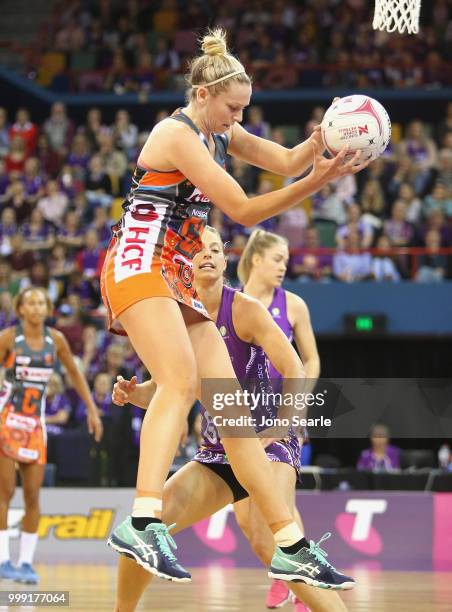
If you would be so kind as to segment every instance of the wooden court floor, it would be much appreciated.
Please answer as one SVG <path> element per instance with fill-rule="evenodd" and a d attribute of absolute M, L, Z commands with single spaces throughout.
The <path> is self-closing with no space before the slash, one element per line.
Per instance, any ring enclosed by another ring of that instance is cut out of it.
<path fill-rule="evenodd" d="M 142 611 L 163 612 L 260 612 L 266 610 L 264 600 L 268 584 L 264 571 L 253 569 L 233 569 L 217 567 L 193 569 L 193 582 L 188 585 L 175 585 L 158 579 L 147 590 L 138 609 Z M 360 570 L 352 572 L 359 584 L 356 589 L 343 595 L 348 610 L 352 612 L 452 612 L 452 573 L 385 572 Z M 39 590 L 68 590 L 70 594 L 70 610 L 84 612 L 112 611 L 114 607 L 115 585 L 115 567 L 104 565 L 59 564 L 55 565 L 36 565 L 41 578 Z M 0 581 L 0 590 L 13 589 L 34 589 Z M 59 608 L 15 608 L 10 611 L 50 610 Z M 288 604 L 282 610 L 291 612 L 294 605 Z M 1 612 L 9 608 L 0 606 Z"/>

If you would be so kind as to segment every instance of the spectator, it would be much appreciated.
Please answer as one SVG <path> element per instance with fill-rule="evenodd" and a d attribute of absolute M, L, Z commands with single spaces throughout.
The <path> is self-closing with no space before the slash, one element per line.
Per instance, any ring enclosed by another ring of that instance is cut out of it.
<path fill-rule="evenodd" d="M 68 303 L 63 303 L 59 308 L 57 312 L 57 317 L 55 325 L 55 328 L 62 332 L 65 336 L 73 353 L 79 356 L 82 354 L 83 346 L 82 335 L 83 337 L 83 324 L 79 315 Z"/>
<path fill-rule="evenodd" d="M 247 121 L 243 127 L 250 133 L 254 135 L 268 139 L 270 135 L 270 127 L 268 123 L 264 121 L 262 109 L 257 106 L 251 106 L 248 111 L 247 117 Z"/>
<path fill-rule="evenodd" d="M 376 247 L 380 252 L 372 258 L 372 276 L 377 281 L 391 281 L 396 282 L 400 281 L 400 274 L 397 269 L 394 258 L 391 254 L 391 242 L 388 236 L 383 234 L 378 238 Z"/>
<path fill-rule="evenodd" d="M 96 231 L 100 246 L 104 249 L 106 249 L 111 238 L 111 224 L 108 218 L 108 213 L 106 209 L 101 207 L 94 208 L 94 217 L 92 222 L 90 225 L 90 229 L 94 229 Z"/>
<path fill-rule="evenodd" d="M 104 170 L 114 181 L 115 178 L 118 182 L 124 175 L 128 165 L 126 155 L 121 151 L 115 149 L 113 136 L 109 133 L 105 132 L 100 134 L 98 138 L 99 149 L 98 154 L 101 159 Z M 118 189 L 113 186 L 113 193 L 115 193 Z"/>
<path fill-rule="evenodd" d="M 130 116 L 127 110 L 122 109 L 117 111 L 114 125 L 113 126 L 113 137 L 115 146 L 124 152 L 129 160 L 134 159 L 136 155 L 138 138 L 138 127 L 130 121 Z"/>
<path fill-rule="evenodd" d="M 441 247 L 441 238 L 440 233 L 436 230 L 433 229 L 428 231 L 425 238 L 425 245 L 428 250 L 428 254 L 422 255 L 419 259 L 419 266 L 420 266 L 416 275 L 416 281 L 423 283 L 436 283 L 444 281 L 447 271 L 447 256 L 439 254 L 439 250 Z"/>
<path fill-rule="evenodd" d="M 426 244 L 426 235 L 431 230 L 435 230 L 439 232 L 440 238 L 441 246 L 447 247 L 452 245 L 452 229 L 446 221 L 443 211 L 438 208 L 433 208 L 426 220 L 426 223 L 420 227 L 419 232 L 421 243 Z"/>
<path fill-rule="evenodd" d="M 2 203 L 4 194 L 5 194 L 9 185 L 9 174 L 6 169 L 5 161 L 0 156 L 0 203 Z"/>
<path fill-rule="evenodd" d="M 18 178 L 12 180 L 4 196 L 4 205 L 13 209 L 15 214 L 16 220 L 19 226 L 29 218 L 32 208 L 27 196 L 23 182 Z"/>
<path fill-rule="evenodd" d="M 38 138 L 37 145 L 36 156 L 39 160 L 41 171 L 48 177 L 55 178 L 58 174 L 62 163 L 62 159 L 58 152 L 51 149 L 48 137 L 44 134 L 40 134 Z"/>
<path fill-rule="evenodd" d="M 180 69 L 180 59 L 177 50 L 171 47 L 168 41 L 165 37 L 161 36 L 157 39 L 156 49 L 154 57 L 154 67 L 161 70 L 168 70 L 176 72 Z"/>
<path fill-rule="evenodd" d="M 399 144 L 401 155 L 408 155 L 414 164 L 416 170 L 416 174 L 414 180 L 414 185 L 417 193 L 421 193 L 425 187 L 429 178 L 433 168 L 436 164 L 437 156 L 436 146 L 433 140 L 426 135 L 426 130 L 425 126 L 421 121 L 417 120 L 410 123 L 406 131 L 406 136 Z"/>
<path fill-rule="evenodd" d="M 43 132 L 47 135 L 49 142 L 51 148 L 64 158 L 67 155 L 74 132 L 74 126 L 70 119 L 66 116 L 66 108 L 64 104 L 60 102 L 55 102 L 51 108 L 50 116 L 44 123 L 43 128 Z"/>
<path fill-rule="evenodd" d="M 305 231 L 304 253 L 295 253 L 290 260 L 290 272 L 299 282 L 314 281 L 326 281 L 331 279 L 332 269 L 332 259 L 331 255 L 318 253 L 320 242 L 318 230 L 315 226 L 310 226 Z"/>
<path fill-rule="evenodd" d="M 0 107 L 0 160 L 4 158 L 7 154 L 9 149 L 9 127 L 7 117 L 7 113 L 6 108 Z"/>
<path fill-rule="evenodd" d="M 86 136 L 82 133 L 78 133 L 74 137 L 70 144 L 70 152 L 67 158 L 67 163 L 74 171 L 74 176 L 78 179 L 84 181 L 87 173 L 90 156 L 89 144 Z"/>
<path fill-rule="evenodd" d="M 103 132 L 108 132 L 108 128 L 102 122 L 102 118 L 101 111 L 97 108 L 91 108 L 87 114 L 87 119 L 85 125 L 80 130 L 87 140 L 88 141 L 91 152 L 97 149 L 98 143 L 98 139 Z"/>
<path fill-rule="evenodd" d="M 0 294 L 5 293 L 9 293 L 13 298 L 19 291 L 20 283 L 19 279 L 13 277 L 11 265 L 3 256 L 0 260 Z M 0 329 L 4 329 L 3 325 Z"/>
<path fill-rule="evenodd" d="M 76 267 L 69 275 L 66 286 L 66 294 L 68 298 L 74 295 L 80 300 L 84 308 L 89 309 L 96 307 L 99 301 L 99 294 L 97 290 L 100 288 L 88 280 L 84 278 L 83 273 L 79 270 Z"/>
<path fill-rule="evenodd" d="M 352 203 L 348 206 L 347 215 L 347 223 L 338 228 L 336 235 L 336 241 L 339 248 L 343 248 L 345 244 L 346 239 L 351 232 L 357 232 L 360 240 L 361 248 L 369 248 L 373 240 L 373 228 L 362 218 L 360 206 L 356 203 Z"/>
<path fill-rule="evenodd" d="M 51 180 L 47 183 L 46 190 L 46 195 L 38 201 L 37 206 L 42 213 L 45 220 L 59 227 L 62 225 L 64 216 L 69 204 L 67 195 L 59 188 L 58 184 L 55 180 Z"/>
<path fill-rule="evenodd" d="M 305 209 L 300 205 L 286 211 L 279 216 L 276 232 L 286 238 L 290 249 L 298 248 L 302 246 L 303 242 L 303 236 L 308 224 L 308 220 Z"/>
<path fill-rule="evenodd" d="M 99 246 L 99 237 L 96 229 L 88 229 L 85 234 L 84 247 L 78 254 L 76 260 L 76 264 L 80 272 L 82 272 L 84 278 L 88 280 L 94 279 L 99 279 L 106 253 L 105 249 Z"/>
<path fill-rule="evenodd" d="M 293 67 L 287 64 L 287 59 L 283 50 L 278 50 L 273 59 L 272 57 L 271 63 L 262 82 L 262 88 L 272 90 L 290 89 L 294 87 L 299 79 L 297 73 L 293 68 Z"/>
<path fill-rule="evenodd" d="M 371 278 L 372 271 L 371 266 L 371 256 L 369 252 L 361 252 L 362 245 L 359 232 L 355 229 L 349 231 L 344 240 L 345 246 L 344 250 L 339 250 L 333 257 L 333 272 L 336 279 L 345 282 L 353 282 L 365 280 Z"/>
<path fill-rule="evenodd" d="M 44 182 L 40 167 L 39 160 L 35 157 L 30 157 L 25 161 L 24 172 L 22 179 L 27 197 L 28 202 L 33 205 L 38 201 L 38 199 L 44 195 Z"/>
<path fill-rule="evenodd" d="M 421 201 L 416 195 L 412 184 L 408 183 L 401 183 L 399 188 L 398 195 L 397 199 L 402 201 L 407 205 L 406 219 L 409 223 L 413 224 L 418 223 L 421 214 L 421 210 L 422 206 Z"/>
<path fill-rule="evenodd" d="M 18 108 L 16 115 L 16 122 L 10 127 L 9 137 L 12 142 L 17 136 L 25 143 L 25 154 L 28 156 L 33 154 L 36 148 L 38 132 L 38 127 L 31 122 L 29 112 L 26 108 Z"/>
<path fill-rule="evenodd" d="M 1 214 L 0 231 L 0 255 L 4 256 L 10 254 L 12 249 L 11 244 L 11 237 L 17 232 L 16 215 L 15 210 L 9 207 L 3 209 Z"/>
<path fill-rule="evenodd" d="M 64 217 L 62 228 L 58 231 L 58 242 L 66 246 L 70 255 L 74 254 L 77 249 L 81 248 L 84 243 L 84 235 L 81 226 L 79 214 L 72 210 L 68 210 Z"/>
<path fill-rule="evenodd" d="M 37 208 L 32 210 L 29 221 L 22 226 L 22 233 L 24 237 L 24 247 L 32 251 L 38 251 L 42 257 L 43 252 L 51 250 L 53 248 L 55 241 L 55 237 L 53 229 L 48 222 L 46 222 L 41 211 Z"/>
<path fill-rule="evenodd" d="M 376 472 L 390 472 L 400 469 L 400 449 L 389 444 L 390 441 L 388 428 L 382 424 L 377 424 L 372 429 L 370 436 L 371 448 L 364 450 L 360 456 L 357 465 L 357 470 L 366 470 Z"/>
<path fill-rule="evenodd" d="M 27 276 L 24 277 L 21 281 L 20 290 L 30 287 L 43 287 L 47 292 L 52 302 L 55 303 L 58 301 L 60 291 L 59 286 L 56 280 L 50 277 L 50 272 L 48 266 L 42 261 L 35 261 L 33 264 Z"/>
<path fill-rule="evenodd" d="M 362 213 L 367 215 L 374 227 L 381 227 L 381 221 L 385 213 L 386 205 L 383 190 L 379 181 L 374 179 L 375 180 L 369 180 L 364 184 L 360 198 Z"/>
<path fill-rule="evenodd" d="M 408 246 L 412 243 L 414 236 L 414 230 L 412 225 L 407 220 L 407 215 L 408 211 L 407 204 L 401 200 L 394 201 L 391 211 L 391 218 L 385 221 L 383 225 L 384 233 L 391 241 L 393 245 L 399 247 Z"/>
<path fill-rule="evenodd" d="M 111 204 L 112 198 L 112 182 L 110 177 L 107 173 L 101 157 L 96 154 L 91 159 L 89 163 L 89 170 L 86 182 L 86 197 L 91 208 L 95 208 L 97 206 L 103 206 L 107 207 Z"/>
<path fill-rule="evenodd" d="M 53 247 L 49 263 L 49 268 L 51 276 L 64 286 L 66 287 L 67 278 L 75 270 L 75 260 L 71 258 L 65 245 L 58 243 Z"/>
<path fill-rule="evenodd" d="M 13 298 L 11 294 L 7 291 L 3 291 L 0 295 L 0 329 L 4 330 L 5 328 L 17 324 L 17 317 L 15 312 Z"/>
<path fill-rule="evenodd" d="M 69 399 L 64 390 L 63 380 L 59 374 L 54 372 L 49 379 L 46 390 L 45 399 L 45 413 L 47 434 L 51 436 L 57 436 L 61 434 L 70 421 L 72 411 L 72 407 Z M 52 457 L 48 459 L 51 461 Z M 52 448 L 52 444 L 49 446 Z"/>
<path fill-rule="evenodd" d="M 19 232 L 11 236 L 10 240 L 11 246 L 11 252 L 6 258 L 10 265 L 13 273 L 13 278 L 18 278 L 20 279 L 26 277 L 29 271 L 35 262 L 36 258 L 33 252 L 25 248 L 24 243 L 24 239 L 21 233 Z"/>
<path fill-rule="evenodd" d="M 435 185 L 431 194 L 430 194 L 425 197 L 422 209 L 424 216 L 429 216 L 433 209 L 439 209 L 446 216 L 452 217 L 452 191 L 447 191 L 446 187 L 442 182 L 438 181 Z"/>
<path fill-rule="evenodd" d="M 347 215 L 343 201 L 340 199 L 336 191 L 336 187 L 333 183 L 329 183 L 316 193 L 312 197 L 313 210 L 312 211 L 312 219 L 319 220 L 330 221 L 338 225 L 342 225 L 346 223 L 347 219 Z"/>
<path fill-rule="evenodd" d="M 26 142 L 18 135 L 10 135 L 10 148 L 4 159 L 6 169 L 8 173 L 15 173 L 19 175 L 23 174 L 27 157 Z"/>

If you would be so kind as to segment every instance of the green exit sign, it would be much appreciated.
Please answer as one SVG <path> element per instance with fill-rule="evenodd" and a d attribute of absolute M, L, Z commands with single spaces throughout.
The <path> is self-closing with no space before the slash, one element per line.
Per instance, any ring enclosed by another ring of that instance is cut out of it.
<path fill-rule="evenodd" d="M 373 331 L 374 327 L 374 321 L 373 317 L 369 316 L 357 316 L 355 320 L 355 327 L 356 331 L 368 332 Z"/>
<path fill-rule="evenodd" d="M 352 335 L 377 335 L 384 334 L 387 329 L 387 316 L 382 313 L 373 313 L 360 312 L 356 313 L 348 313 L 344 315 L 344 325 L 346 333 Z"/>

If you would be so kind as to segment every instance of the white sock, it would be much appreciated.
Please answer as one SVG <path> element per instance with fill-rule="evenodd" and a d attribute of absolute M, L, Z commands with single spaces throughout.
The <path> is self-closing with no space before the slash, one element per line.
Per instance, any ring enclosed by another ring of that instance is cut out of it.
<path fill-rule="evenodd" d="M 37 543 L 38 539 L 38 533 L 32 533 L 21 531 L 20 548 L 20 554 L 18 564 L 19 567 L 24 563 L 32 564 Z"/>
<path fill-rule="evenodd" d="M 0 530 L 0 563 L 10 560 L 9 547 L 9 534 L 8 530 Z"/>
<path fill-rule="evenodd" d="M 158 499 L 153 497 L 136 497 L 134 501 L 132 513 L 132 517 L 157 518 L 157 511 L 161 516 L 162 508 L 162 499 Z"/>
<path fill-rule="evenodd" d="M 287 547 L 292 545 L 296 543 L 302 539 L 304 535 L 297 523 L 293 522 L 279 530 L 274 534 L 276 544 L 280 547 Z"/>

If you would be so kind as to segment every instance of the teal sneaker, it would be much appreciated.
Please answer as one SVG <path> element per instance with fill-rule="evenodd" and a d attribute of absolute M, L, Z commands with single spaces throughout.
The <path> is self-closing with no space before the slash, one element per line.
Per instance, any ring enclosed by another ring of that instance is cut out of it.
<path fill-rule="evenodd" d="M 37 574 L 30 563 L 23 563 L 17 567 L 17 571 L 18 575 L 15 579 L 16 582 L 27 584 L 38 584 L 39 578 Z"/>
<path fill-rule="evenodd" d="M 304 547 L 294 554 L 285 553 L 281 548 L 277 547 L 271 562 L 271 566 L 268 574 L 270 578 L 287 581 L 302 582 L 312 586 L 326 589 L 343 590 L 349 590 L 355 587 L 355 581 L 351 578 L 339 572 L 326 560 L 327 554 L 319 545 L 324 541 L 330 538 L 332 533 L 327 533 L 322 536 L 318 543 L 310 541 L 310 548 Z"/>
<path fill-rule="evenodd" d="M 13 566 L 9 560 L 0 564 L 0 580 L 16 580 L 19 575 L 17 568 Z"/>
<path fill-rule="evenodd" d="M 175 526 L 173 525 L 168 528 L 164 523 L 149 523 L 144 531 L 136 530 L 132 524 L 131 518 L 129 515 L 113 532 L 108 541 L 109 546 L 118 552 L 132 558 L 148 572 L 161 578 L 177 582 L 191 582 L 191 575 L 179 564 L 171 549 L 178 548 L 168 530 Z"/>

